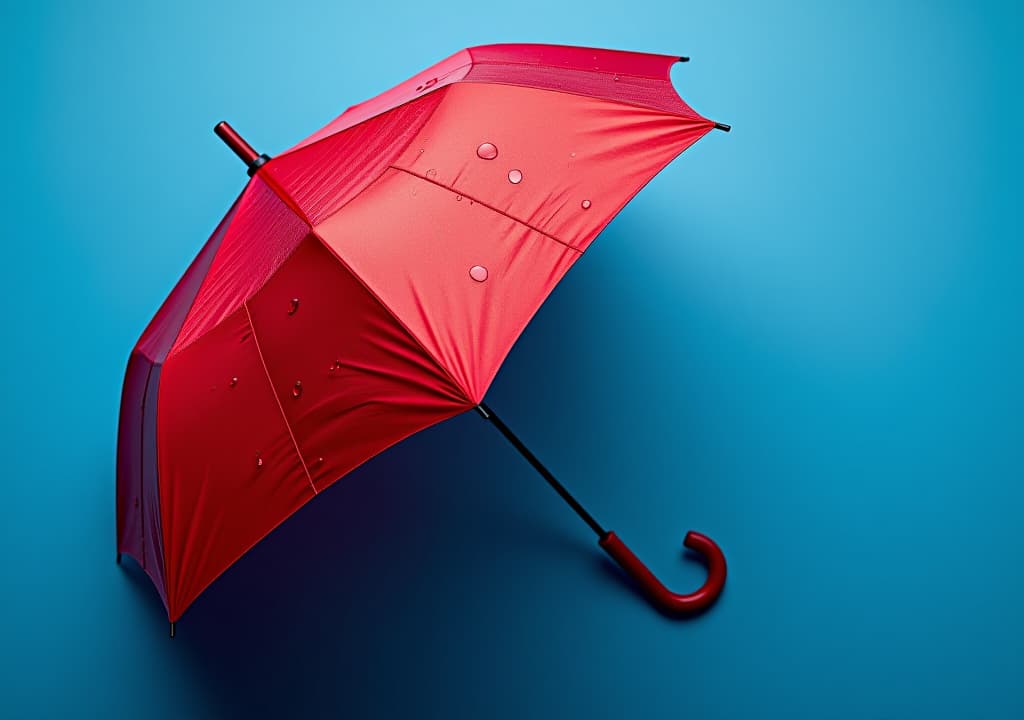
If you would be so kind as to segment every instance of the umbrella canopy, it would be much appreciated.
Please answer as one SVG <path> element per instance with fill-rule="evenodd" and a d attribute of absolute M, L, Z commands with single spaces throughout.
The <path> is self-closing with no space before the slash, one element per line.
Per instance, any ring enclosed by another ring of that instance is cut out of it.
<path fill-rule="evenodd" d="M 717 125 L 697 114 L 676 94 L 668 74 L 677 57 L 542 45 L 494 45 L 464 50 L 369 101 L 353 106 L 322 129 L 273 159 L 258 154 L 223 122 L 216 130 L 249 166 L 251 180 L 139 339 L 127 366 L 119 428 L 117 488 L 117 551 L 136 558 L 156 585 L 172 622 L 229 566 L 305 503 L 366 460 L 409 435 L 470 408 L 497 419 L 482 403 L 489 385 L 518 336 L 560 279 L 628 200 L 671 160 Z M 628 562 L 615 555 L 615 539 L 594 524 L 606 548 L 628 571 Z"/>

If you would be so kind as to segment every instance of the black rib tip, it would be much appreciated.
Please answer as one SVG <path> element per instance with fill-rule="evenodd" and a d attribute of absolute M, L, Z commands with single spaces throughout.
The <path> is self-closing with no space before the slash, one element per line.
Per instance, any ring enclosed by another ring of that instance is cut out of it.
<path fill-rule="evenodd" d="M 690 58 L 686 56 L 681 56 L 678 58 L 678 62 L 689 62 Z"/>
<path fill-rule="evenodd" d="M 731 126 L 727 124 L 715 122 L 714 128 L 725 132 L 729 132 L 731 130 Z"/>

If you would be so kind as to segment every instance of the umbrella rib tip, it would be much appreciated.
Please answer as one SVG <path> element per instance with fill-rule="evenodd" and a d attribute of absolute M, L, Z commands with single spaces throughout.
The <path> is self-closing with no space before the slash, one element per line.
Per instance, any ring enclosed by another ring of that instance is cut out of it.
<path fill-rule="evenodd" d="M 714 129 L 720 130 L 724 132 L 731 132 L 731 125 L 726 124 L 717 122 L 714 125 Z"/>

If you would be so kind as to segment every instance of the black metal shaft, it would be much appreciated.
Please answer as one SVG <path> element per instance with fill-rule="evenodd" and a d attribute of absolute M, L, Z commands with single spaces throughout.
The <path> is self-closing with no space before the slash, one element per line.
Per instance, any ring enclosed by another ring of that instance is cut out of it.
<path fill-rule="evenodd" d="M 604 538 L 608 533 L 554 476 L 497 415 L 486 404 L 482 403 L 476 408 L 480 415 L 491 422 L 502 434 L 538 472 L 559 495 L 595 533 L 600 538 Z"/>

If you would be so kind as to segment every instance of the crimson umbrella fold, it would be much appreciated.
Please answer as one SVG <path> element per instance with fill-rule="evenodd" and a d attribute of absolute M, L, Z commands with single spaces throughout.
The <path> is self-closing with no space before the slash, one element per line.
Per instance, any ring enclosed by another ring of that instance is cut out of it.
<path fill-rule="evenodd" d="M 173 624 L 210 583 L 293 512 L 356 467 L 404 438 L 451 416 L 473 408 L 509 440 L 596 533 L 601 546 L 665 613 L 680 614 L 705 609 L 719 595 L 725 579 L 725 559 L 710 538 L 692 532 L 684 542 L 709 560 L 709 582 L 695 594 L 677 595 L 666 590 L 616 535 L 597 523 L 484 402 L 485 395 L 508 352 L 551 291 L 612 218 L 661 168 L 714 128 L 729 129 L 694 112 L 673 89 L 668 70 L 680 57 L 544 45 L 494 45 L 465 49 L 369 101 L 352 106 L 325 127 L 274 158 L 258 153 L 225 122 L 214 129 L 247 166 L 251 180 L 141 336 L 128 362 L 118 435 L 117 550 L 136 558 L 156 585 Z"/>

